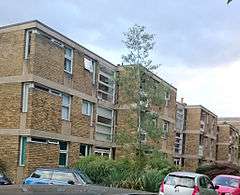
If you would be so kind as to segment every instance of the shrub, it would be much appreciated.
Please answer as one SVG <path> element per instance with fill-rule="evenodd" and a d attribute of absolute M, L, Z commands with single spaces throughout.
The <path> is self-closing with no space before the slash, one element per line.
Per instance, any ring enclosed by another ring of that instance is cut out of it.
<path fill-rule="evenodd" d="M 206 164 L 208 165 L 204 165 L 197 168 L 196 171 L 198 173 L 207 175 L 212 179 L 218 175 L 221 174 L 232 175 L 236 175 L 240 176 L 240 167 L 235 165 L 229 164 Z"/>
<path fill-rule="evenodd" d="M 166 175 L 164 171 L 159 170 L 155 169 L 149 169 L 151 170 L 146 170 L 142 176 L 143 185 L 143 189 L 147 191 L 156 192 L 158 192 L 159 188 L 159 184 L 161 183 L 163 179 Z"/>
<path fill-rule="evenodd" d="M 125 159 L 113 160 L 103 157 L 95 156 L 91 156 L 80 159 L 76 167 L 83 171 L 91 178 L 94 183 L 114 187 L 120 187 L 132 189 L 149 191 L 153 192 L 157 192 L 159 188 L 159 185 L 164 177 L 170 172 L 176 170 L 176 167 L 174 166 L 160 155 L 155 154 L 150 156 L 146 156 L 146 158 L 143 162 L 139 163 L 139 160 L 133 159 Z"/>

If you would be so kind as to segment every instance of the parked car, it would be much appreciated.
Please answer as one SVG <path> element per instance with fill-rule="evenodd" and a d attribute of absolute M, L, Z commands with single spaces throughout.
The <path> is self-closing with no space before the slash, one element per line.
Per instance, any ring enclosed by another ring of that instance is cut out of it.
<path fill-rule="evenodd" d="M 8 178 L 4 172 L 4 170 L 3 172 L 0 168 L 0 185 L 11 185 L 12 183 L 10 179 Z"/>
<path fill-rule="evenodd" d="M 101 186 L 92 184 L 92 181 L 84 173 L 77 169 L 57 168 L 48 168 L 50 169 L 42 168 L 38 168 L 29 177 L 24 180 L 23 185 L 15 186 L 11 186 L 11 188 L 6 187 L 0 189 L 1 192 L 27 192 L 32 193 L 32 192 L 36 193 L 47 192 L 57 192 L 63 194 L 69 194 L 69 193 L 73 194 L 94 195 L 100 195 L 98 194 L 107 195 L 155 195 L 155 193 L 146 192 L 129 189 L 118 188 Z"/>
<path fill-rule="evenodd" d="M 79 170 L 78 169 L 58 168 L 38 168 L 29 176 L 31 177 L 26 178 L 23 183 L 24 184 L 30 185 L 34 185 L 38 184 L 42 185 L 46 184 L 47 185 L 77 185 L 92 184 L 92 182 L 89 178 L 89 177 Z"/>
<path fill-rule="evenodd" d="M 218 194 L 221 195 L 240 195 L 240 178 L 239 176 L 225 175 L 218 175 L 213 179 L 213 183 L 220 187 L 217 190 Z"/>
<path fill-rule="evenodd" d="M 198 174 L 190 172 L 174 172 L 169 174 L 164 178 L 164 179 L 160 186 L 159 193 L 159 195 L 210 195 L 215 195 L 219 194 L 215 191 L 215 187 L 212 182 L 206 175 Z"/>

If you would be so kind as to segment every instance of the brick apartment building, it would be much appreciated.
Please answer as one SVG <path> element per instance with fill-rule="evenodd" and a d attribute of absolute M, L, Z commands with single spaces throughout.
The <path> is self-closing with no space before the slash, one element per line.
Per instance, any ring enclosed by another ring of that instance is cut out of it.
<path fill-rule="evenodd" d="M 228 117 L 226 118 L 218 118 L 218 133 L 219 131 L 217 150 L 217 161 L 221 162 L 237 164 L 239 163 L 239 156 L 240 158 L 239 149 L 239 141 L 240 118 L 234 117 Z"/>
<path fill-rule="evenodd" d="M 237 165 L 238 163 L 238 154 L 239 134 L 239 130 L 237 129 L 232 125 L 226 122 L 218 122 L 218 126 L 217 143 L 217 154 L 216 161 L 219 163 L 231 163 Z"/>
<path fill-rule="evenodd" d="M 28 175 L 34 168 L 46 166 L 51 167 L 72 165 L 78 161 L 79 156 L 91 153 L 113 157 L 115 153 L 115 146 L 113 139 L 115 128 L 115 112 L 114 108 L 115 100 L 115 83 L 113 79 L 116 71 L 117 67 L 106 60 L 54 30 L 38 21 L 31 21 L 29 22 L 6 26 L 0 28 L 0 133 L 0 162 L 1 166 L 5 167 L 10 177 L 17 182 Z"/>
<path fill-rule="evenodd" d="M 177 104 L 176 121 L 176 128 L 175 147 L 174 162 L 185 170 L 195 171 L 198 166 L 208 163 L 212 163 L 216 161 L 216 152 L 217 130 L 217 116 L 213 113 L 204 107 L 200 105 L 187 105 L 182 102 Z"/>
<path fill-rule="evenodd" d="M 154 122 L 155 126 L 161 129 L 162 133 L 159 137 L 156 143 L 150 138 L 149 133 L 148 127 L 141 126 L 142 135 L 141 136 L 141 141 L 149 145 L 154 144 L 157 144 L 157 148 L 170 159 L 172 160 L 173 155 L 174 151 L 174 135 L 176 112 L 176 99 L 177 89 L 156 75 L 149 71 L 145 70 L 145 73 L 142 79 L 142 83 L 143 82 L 148 79 L 153 81 L 154 85 L 158 88 L 162 89 L 164 94 L 162 96 L 163 102 L 160 104 L 149 103 L 147 110 L 148 113 L 151 113 L 151 116 L 153 116 L 152 121 Z M 118 131 L 137 131 L 138 127 L 137 116 L 137 110 L 132 111 L 130 108 L 131 102 L 127 102 L 122 99 L 122 92 L 121 87 L 118 89 L 119 95 L 118 94 L 117 123 L 117 127 Z M 119 71 L 121 76 L 121 71 L 124 71 L 124 67 L 119 66 Z M 118 150 L 118 156 L 126 154 Z M 126 122 L 131 118 L 131 123 Z M 144 94 L 145 93 L 143 88 L 141 88 Z M 136 128 L 131 128 L 134 126 Z M 146 79 L 144 78 L 146 75 Z"/>
<path fill-rule="evenodd" d="M 121 92 L 117 87 L 114 76 L 122 71 L 122 67 L 118 67 L 54 30 L 38 21 L 31 21 L 24 23 L 0 27 L 0 143 L 0 165 L 6 169 L 9 175 L 14 181 L 19 182 L 37 167 L 73 166 L 78 160 L 80 156 L 86 156 L 93 153 L 114 158 L 117 154 L 114 136 L 119 129 L 132 130 L 126 127 L 128 116 L 128 103 L 119 103 Z M 216 146 L 217 136 L 217 116 L 202 106 L 190 106 L 183 103 L 176 103 L 176 97 L 177 89 L 156 75 L 147 71 L 146 75 L 155 81 L 156 85 L 168 89 L 164 95 L 164 101 L 161 106 L 151 105 L 148 111 L 154 114 L 155 124 L 163 128 L 163 133 L 159 139 L 160 150 L 176 163 L 186 170 L 194 170 L 201 164 L 214 162 L 221 157 L 216 154 L 216 148 L 220 148 L 225 141 L 220 141 Z M 228 128 L 219 128 L 219 133 L 231 133 L 235 128 L 228 126 Z M 148 131 L 144 129 L 144 141 L 148 141 Z M 236 121 L 231 120 L 233 125 L 240 125 L 240 120 Z"/>

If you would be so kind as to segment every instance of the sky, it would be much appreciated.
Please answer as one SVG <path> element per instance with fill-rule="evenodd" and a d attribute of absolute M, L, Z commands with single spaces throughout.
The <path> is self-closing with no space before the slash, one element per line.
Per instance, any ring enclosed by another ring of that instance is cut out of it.
<path fill-rule="evenodd" d="M 150 0 L 55 0 L 7 0 L 9 1 L 0 0 L 0 26 L 36 19 L 46 24 L 115 64 L 119 64 L 122 62 L 121 55 L 127 53 L 122 42 L 123 34 L 130 27 L 136 24 L 145 26 L 147 32 L 154 34 L 156 43 L 152 55 L 153 63 L 162 65 L 155 73 L 173 85 L 178 89 L 178 100 L 182 97 L 187 104 L 202 105 L 208 108 L 219 116 L 230 117 L 240 117 L 240 91 L 238 87 L 240 80 L 240 0 L 234 0 L 230 5 L 226 5 L 226 0 Z"/>

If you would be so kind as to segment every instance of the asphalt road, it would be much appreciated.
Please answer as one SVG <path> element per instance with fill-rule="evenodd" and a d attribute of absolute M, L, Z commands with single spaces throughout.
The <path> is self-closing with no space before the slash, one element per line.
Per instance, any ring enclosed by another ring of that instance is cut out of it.
<path fill-rule="evenodd" d="M 112 188 L 94 185 L 90 185 L 78 186 L 77 185 L 73 186 L 66 186 L 46 185 L 37 185 L 33 186 L 21 185 L 12 185 L 10 186 L 0 186 L 0 194 L 7 194 L 11 195 L 16 194 L 39 195 L 47 194 L 56 195 L 70 195 L 68 194 L 75 195 L 155 195 L 157 194 L 153 193 L 138 191 L 126 189 L 118 188 Z"/>

